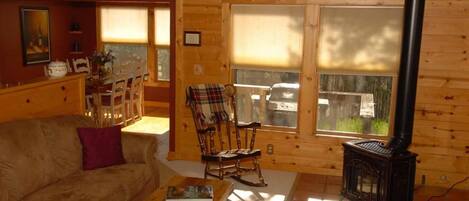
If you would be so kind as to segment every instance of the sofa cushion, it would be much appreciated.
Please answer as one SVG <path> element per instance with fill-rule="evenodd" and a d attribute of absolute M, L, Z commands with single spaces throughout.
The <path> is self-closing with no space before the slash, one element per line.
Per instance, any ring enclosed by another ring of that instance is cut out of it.
<path fill-rule="evenodd" d="M 114 127 L 102 128 L 77 128 L 82 147 L 83 153 L 83 170 L 91 170 L 104 167 L 121 164 L 125 163 L 122 150 L 121 135 L 121 126 L 112 126 Z"/>
<path fill-rule="evenodd" d="M 23 120 L 0 124 L 0 188 L 8 193 L 9 200 L 19 200 L 24 196 L 48 184 L 58 180 L 54 175 L 54 165 L 50 156 L 50 151 L 42 132 L 39 121 L 35 120 Z"/>
<path fill-rule="evenodd" d="M 81 171 L 78 173 L 71 175 L 56 183 L 50 185 L 26 197 L 24 201 L 100 201 L 108 201 L 106 200 L 121 201 L 132 200 L 139 192 L 151 179 L 151 172 L 147 165 L 143 164 L 123 164 L 125 165 L 114 166 L 88 171 Z"/>
<path fill-rule="evenodd" d="M 55 166 L 54 170 L 56 178 L 62 178 L 82 170 L 82 147 L 77 132 L 77 127 L 94 127 L 95 125 L 94 121 L 89 117 L 76 115 L 69 116 L 62 116 L 40 119 L 42 129 L 48 146 L 50 150 L 51 157 Z"/>

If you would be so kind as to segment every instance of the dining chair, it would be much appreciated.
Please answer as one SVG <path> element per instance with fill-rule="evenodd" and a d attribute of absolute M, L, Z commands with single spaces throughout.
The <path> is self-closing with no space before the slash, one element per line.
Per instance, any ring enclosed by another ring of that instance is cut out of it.
<path fill-rule="evenodd" d="M 110 79 L 112 79 L 112 86 L 111 90 L 106 93 L 100 93 L 100 109 L 101 109 L 99 118 L 102 125 L 100 126 L 109 125 L 115 125 L 120 124 L 126 126 L 126 118 L 125 99 L 127 87 L 127 78 L 120 76 L 114 76 Z"/>
<path fill-rule="evenodd" d="M 84 58 L 72 59 L 73 68 L 74 72 L 78 73 L 83 72 L 87 73 L 89 76 L 91 72 L 91 67 L 89 59 L 86 57 Z"/>
<path fill-rule="evenodd" d="M 73 73 L 72 67 L 71 69 L 70 63 L 68 59 L 66 59 L 65 64 L 66 62 L 67 72 L 71 73 L 72 71 Z"/>
<path fill-rule="evenodd" d="M 85 94 L 85 116 L 94 117 L 95 115 L 94 101 L 93 96 L 92 94 Z"/>
<path fill-rule="evenodd" d="M 131 87 L 127 88 L 126 98 L 127 112 L 128 110 L 127 121 L 129 122 L 133 122 L 142 118 L 143 112 L 143 73 L 140 72 L 142 71 L 136 71 L 133 76 L 131 80 L 130 86 Z"/>

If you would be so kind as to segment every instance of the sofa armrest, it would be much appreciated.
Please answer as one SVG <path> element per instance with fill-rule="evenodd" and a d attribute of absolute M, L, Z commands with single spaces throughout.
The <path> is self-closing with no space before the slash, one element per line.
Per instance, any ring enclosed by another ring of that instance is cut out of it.
<path fill-rule="evenodd" d="M 158 161 L 156 157 L 157 150 L 157 146 L 158 142 L 157 141 L 156 136 L 152 135 L 142 134 L 138 133 L 122 132 L 122 138 L 123 154 L 125 159 L 127 163 L 144 163 L 149 166 L 150 170 L 152 171 L 155 188 L 159 186 L 159 172 L 158 165 L 159 167 Z"/>

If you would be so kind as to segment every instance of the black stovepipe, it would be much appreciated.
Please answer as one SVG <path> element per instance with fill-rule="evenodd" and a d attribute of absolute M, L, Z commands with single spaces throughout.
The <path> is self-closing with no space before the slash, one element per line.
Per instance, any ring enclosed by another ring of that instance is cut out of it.
<path fill-rule="evenodd" d="M 394 126 L 395 124 L 394 135 L 386 146 L 387 148 L 391 149 L 393 153 L 401 153 L 406 152 L 412 141 L 412 137 L 414 114 L 419 63 L 423 21 L 424 16 L 425 0 L 406 0 L 404 7 L 404 23 L 401 58 L 399 72 L 398 85 Z"/>

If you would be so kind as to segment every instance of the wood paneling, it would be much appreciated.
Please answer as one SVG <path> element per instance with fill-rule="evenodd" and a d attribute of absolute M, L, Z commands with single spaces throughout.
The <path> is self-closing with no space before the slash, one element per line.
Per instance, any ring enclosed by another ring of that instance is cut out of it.
<path fill-rule="evenodd" d="M 63 78 L 57 78 L 53 79 L 44 77 L 38 78 L 27 83 L 22 83 L 21 85 L 4 88 L 0 88 L 0 105 L 2 105 L 2 111 L 0 114 L 0 122 L 22 119 L 44 117 L 60 115 L 67 115 L 71 114 L 80 115 L 84 114 L 85 103 L 84 101 L 85 77 L 82 73 L 75 75 L 70 75 Z"/>
<path fill-rule="evenodd" d="M 144 97 L 145 101 L 149 101 L 162 102 L 169 103 L 169 87 L 161 87 L 145 86 L 144 91 Z"/>
<path fill-rule="evenodd" d="M 469 1 L 451 0 L 427 0 L 420 66 L 413 143 L 411 149 L 419 154 L 418 158 L 416 182 L 420 183 L 424 174 L 426 184 L 446 187 L 455 182 L 462 179 L 469 174 L 469 73 L 468 56 L 469 42 L 466 36 L 469 35 Z M 191 84 L 212 82 L 227 83 L 231 81 L 229 63 L 229 26 L 227 22 L 230 3 L 307 4 L 306 9 L 312 11 L 316 10 L 318 5 L 402 5 L 404 0 L 177 0 L 177 50 L 176 81 L 175 152 L 168 153 L 170 158 L 177 159 L 200 160 L 191 112 L 185 106 L 185 87 Z M 316 110 L 305 101 L 300 103 L 301 116 L 298 132 L 259 130 L 257 145 L 263 152 L 262 167 L 275 169 L 318 174 L 342 175 L 342 142 L 350 140 L 346 138 L 317 136 L 313 133 Z M 302 87 L 314 87 L 314 76 L 314 71 L 309 71 L 308 66 L 314 68 L 315 50 L 313 45 L 316 39 L 315 32 L 316 26 L 315 15 L 308 15 L 305 26 L 306 39 L 305 52 L 305 60 L 301 79 Z M 197 47 L 182 46 L 181 36 L 184 30 L 202 31 L 202 46 Z M 193 69 L 195 64 L 201 64 L 204 69 L 203 75 L 195 75 Z M 274 144 L 274 154 L 266 155 L 266 144 Z M 468 183 L 457 186 L 461 188 L 469 188 Z M 314 96 L 314 94 L 306 94 L 302 88 L 302 96 Z"/>

